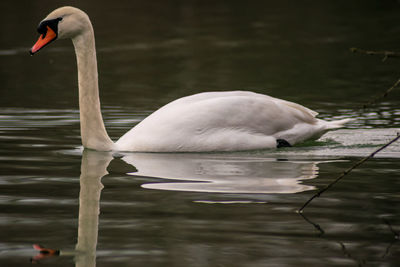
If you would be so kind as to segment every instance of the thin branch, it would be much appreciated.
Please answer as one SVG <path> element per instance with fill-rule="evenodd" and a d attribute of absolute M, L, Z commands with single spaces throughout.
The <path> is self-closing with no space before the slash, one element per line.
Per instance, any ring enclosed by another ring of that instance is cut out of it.
<path fill-rule="evenodd" d="M 400 57 L 400 53 L 391 51 L 379 51 L 367 50 L 356 48 L 350 48 L 350 51 L 354 53 L 360 53 L 368 55 L 379 55 L 383 56 L 382 62 L 386 61 L 389 57 Z"/>
<path fill-rule="evenodd" d="M 394 239 L 389 245 L 386 249 L 385 253 L 382 257 L 382 259 L 386 257 L 390 252 L 391 247 L 398 241 L 399 241 L 400 237 L 399 233 L 395 231 L 391 225 L 388 220 L 384 219 L 382 220 L 385 222 L 389 229 L 393 234 L 394 235 Z"/>
<path fill-rule="evenodd" d="M 383 56 L 382 62 L 386 61 L 389 57 L 400 57 L 400 53 L 399 52 L 389 51 L 381 50 L 383 51 L 366 50 L 358 48 L 350 48 L 350 51 L 354 53 L 360 53 L 368 55 L 378 55 Z M 377 97 L 376 97 L 365 104 L 363 105 L 363 109 L 367 108 L 369 106 L 377 103 L 380 99 L 384 98 L 395 88 L 400 84 L 400 79 L 398 79 L 392 86 L 381 95 Z"/>
<path fill-rule="evenodd" d="M 353 256 L 352 255 L 347 249 L 344 243 L 339 241 L 334 241 L 337 243 L 341 246 L 342 251 L 345 256 L 357 262 L 358 264 L 358 266 L 362 266 L 366 264 L 365 260 L 363 259 L 358 259 Z M 312 225 L 315 229 L 319 231 L 318 237 L 323 238 L 325 238 L 322 236 L 326 233 L 325 232 L 320 225 L 314 222 L 310 219 L 306 217 L 307 216 L 302 213 L 299 213 L 300 216 L 308 223 Z"/>
<path fill-rule="evenodd" d="M 394 237 L 394 239 L 399 240 L 400 238 L 400 234 L 394 230 L 390 223 L 387 219 L 384 218 L 383 220 L 388 227 L 391 232 L 393 233 Z"/>
<path fill-rule="evenodd" d="M 365 104 L 363 106 L 363 110 L 371 105 L 375 104 L 380 100 L 384 98 L 394 89 L 398 86 L 400 85 L 400 77 L 392 86 L 381 95 L 377 97 L 376 97 Z"/>
<path fill-rule="evenodd" d="M 369 159 L 373 157 L 378 153 L 383 150 L 390 145 L 400 139 L 400 133 L 397 133 L 397 136 L 393 139 L 373 152 L 368 156 L 359 161 L 348 169 L 346 170 L 333 181 L 324 188 L 320 190 L 315 194 L 307 201 L 305 203 L 297 212 L 302 213 L 304 209 L 311 201 L 317 197 L 319 197 L 323 193 L 328 190 L 335 184 L 348 174 L 354 169 L 358 167 L 358 166 L 362 164 Z"/>
<path fill-rule="evenodd" d="M 310 224 L 318 231 L 319 231 L 319 235 L 318 236 L 320 237 L 325 234 L 325 232 L 320 225 L 312 221 L 302 213 L 299 213 L 299 214 L 306 222 Z"/>

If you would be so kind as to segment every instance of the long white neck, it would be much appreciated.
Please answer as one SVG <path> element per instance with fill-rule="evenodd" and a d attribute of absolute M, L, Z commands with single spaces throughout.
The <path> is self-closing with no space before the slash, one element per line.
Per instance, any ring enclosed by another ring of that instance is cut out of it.
<path fill-rule="evenodd" d="M 72 39 L 74 46 L 77 59 L 78 74 L 79 92 L 80 123 L 82 143 L 85 148 L 88 148 L 101 151 L 108 151 L 112 150 L 114 144 L 108 135 L 105 128 L 101 112 L 99 96 L 97 62 L 96 55 L 94 34 L 92 26 L 89 20 L 85 23 L 86 26 L 83 32 Z"/>

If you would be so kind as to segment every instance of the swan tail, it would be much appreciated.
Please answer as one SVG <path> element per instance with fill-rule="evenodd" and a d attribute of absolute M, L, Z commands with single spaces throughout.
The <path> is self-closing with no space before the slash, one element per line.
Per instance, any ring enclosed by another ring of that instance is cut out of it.
<path fill-rule="evenodd" d="M 345 125 L 346 124 L 352 121 L 354 121 L 354 119 L 348 118 L 349 119 L 344 119 L 332 121 L 327 122 L 327 129 L 329 130 L 334 129 L 338 129 L 344 127 Z"/>

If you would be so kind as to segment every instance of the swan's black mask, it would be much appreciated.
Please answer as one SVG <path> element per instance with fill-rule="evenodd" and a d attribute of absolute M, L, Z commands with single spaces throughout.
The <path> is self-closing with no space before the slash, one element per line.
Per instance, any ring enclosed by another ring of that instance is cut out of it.
<path fill-rule="evenodd" d="M 47 45 L 53 41 L 57 39 L 58 33 L 58 23 L 62 20 L 61 16 L 60 18 L 42 21 L 39 25 L 37 29 L 37 30 L 41 35 L 38 40 L 32 48 L 31 48 L 30 52 L 31 56 Z"/>

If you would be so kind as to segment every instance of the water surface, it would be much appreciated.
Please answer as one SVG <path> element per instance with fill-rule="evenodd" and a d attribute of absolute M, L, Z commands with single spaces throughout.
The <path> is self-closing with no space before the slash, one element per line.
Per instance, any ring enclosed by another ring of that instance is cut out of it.
<path fill-rule="evenodd" d="M 366 109 L 360 109 L 362 105 L 388 88 L 398 79 L 398 60 L 390 59 L 383 63 L 380 58 L 349 53 L 349 47 L 396 50 L 400 39 L 400 4 L 396 1 L 304 1 L 300 4 L 289 1 L 167 1 L 121 1 L 117 4 L 106 1 L 39 1 L 2 2 L 0 63 L 0 266 L 25 266 L 34 262 L 50 266 L 266 266 L 397 266 L 400 256 L 398 234 L 400 230 L 400 188 L 399 175 L 400 143 L 395 143 L 355 170 L 329 191 L 311 203 L 302 217 L 295 212 L 316 190 L 325 186 L 346 169 L 394 137 L 400 130 L 400 92 L 395 90 L 386 99 Z M 179 97 L 202 91 L 243 89 L 268 94 L 303 104 L 319 112 L 322 119 L 354 118 L 347 128 L 329 133 L 319 140 L 284 149 L 227 153 L 156 154 L 152 153 L 104 153 L 82 150 L 80 141 L 75 59 L 70 41 L 57 41 L 32 58 L 27 51 L 36 39 L 35 26 L 50 10 L 66 3 L 86 9 L 93 21 L 97 43 L 102 107 L 107 129 L 114 140 L 159 107 Z M 32 248 L 34 243 L 61 251 L 60 256 L 42 257 Z"/>

